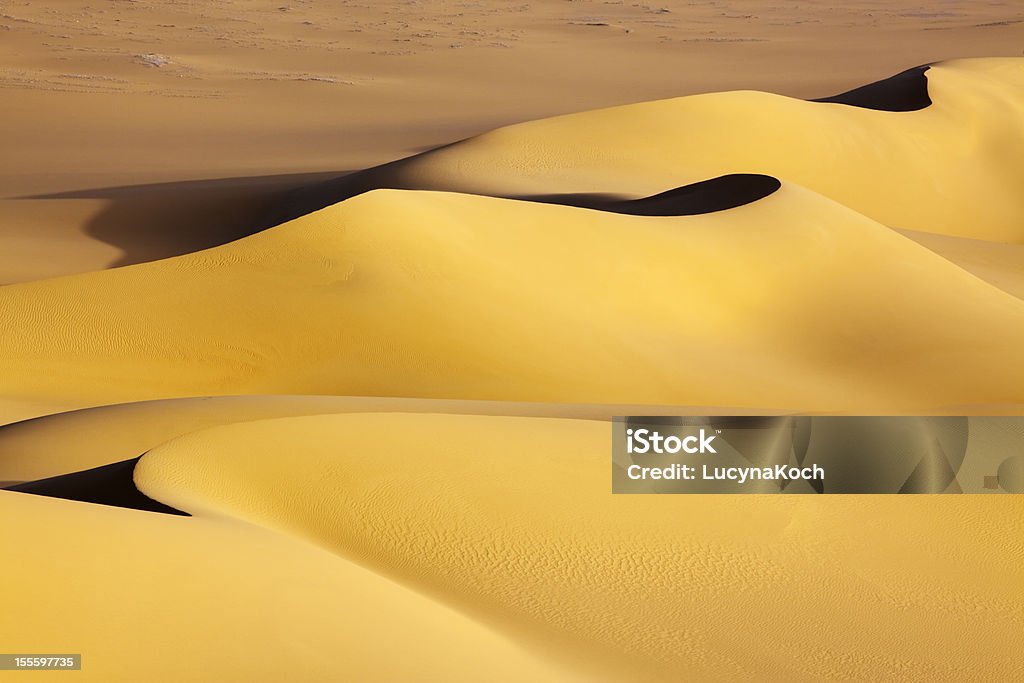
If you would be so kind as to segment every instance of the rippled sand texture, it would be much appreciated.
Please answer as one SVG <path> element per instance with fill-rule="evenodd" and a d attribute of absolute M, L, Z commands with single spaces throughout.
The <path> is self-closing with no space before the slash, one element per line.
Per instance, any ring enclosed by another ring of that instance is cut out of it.
<path fill-rule="evenodd" d="M 1012 680 L 1024 673 L 1016 653 L 1024 618 L 1017 538 L 1024 529 L 1020 503 L 1013 496 L 921 497 L 612 496 L 608 493 L 607 422 L 523 417 L 358 413 L 247 421 L 195 432 L 152 449 L 136 466 L 135 481 L 144 493 L 195 516 L 172 516 L 8 493 L 0 496 L 6 536 L 23 550 L 3 572 L 11 584 L 46 588 L 45 602 L 33 591 L 17 591 L 7 600 L 4 641 L 24 650 L 45 637 L 85 651 L 92 680 L 129 680 L 155 667 L 172 680 L 279 680 L 287 671 L 304 681 L 352 677 L 361 680 L 699 680 Z"/>
<path fill-rule="evenodd" d="M 941 11 L 908 3 L 757 5 L 750 3 L 372 3 L 246 2 L 188 8 L 176 3 L 4 3 L 0 8 L 0 348 L 0 488 L 3 604 L 0 638 L 4 652 L 83 653 L 82 673 L 32 674 L 41 680 L 152 681 L 980 681 L 1024 679 L 1024 509 L 1018 496 L 611 496 L 611 416 L 619 414 L 1018 414 L 1024 402 L 1024 81 L 1017 16 L 998 3 L 950 4 Z M 799 99 L 826 96 L 934 62 L 828 102 Z"/>

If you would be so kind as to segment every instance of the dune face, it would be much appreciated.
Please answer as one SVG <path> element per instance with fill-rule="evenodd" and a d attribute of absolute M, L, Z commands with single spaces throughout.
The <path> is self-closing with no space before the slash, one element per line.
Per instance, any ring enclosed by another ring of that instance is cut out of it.
<path fill-rule="evenodd" d="M 1024 624 L 1018 566 L 1012 546 L 991 543 L 1000 535 L 985 519 L 1019 529 L 1022 507 L 1010 497 L 968 499 L 963 507 L 946 505 L 947 498 L 844 497 L 810 501 L 754 496 L 608 496 L 608 459 L 593 456 L 607 447 L 607 425 L 599 422 L 506 417 L 365 414 L 288 418 L 219 427 L 175 440 L 141 458 L 136 477 L 143 491 L 202 517 L 227 515 L 299 536 L 446 601 L 542 652 L 557 644 L 556 659 L 601 672 L 598 680 L 826 680 L 836 674 L 835 652 L 844 652 L 842 675 L 858 680 L 880 680 L 899 670 L 899 680 L 1013 678 L 1023 672 L 1020 659 L 1009 655 Z M 990 604 L 988 615 L 951 605 Z M 950 638 L 950 629 L 973 634 L 971 639 Z M 479 457 L 481 442 L 488 442 L 488 458 Z M 282 458 L 284 453 L 302 453 L 301 460 Z"/>
<path fill-rule="evenodd" d="M 1018 243 L 1024 240 L 1024 205 L 1014 190 L 1024 152 L 1024 59 L 954 60 L 935 64 L 920 73 L 913 71 L 832 101 L 812 102 L 758 92 L 715 93 L 587 112 L 515 125 L 321 186 L 320 207 L 374 187 L 444 190 L 510 197 L 566 193 L 630 194 L 637 197 L 735 172 L 763 174 L 813 190 L 889 227 L 985 240 Z M 924 98 L 932 100 L 924 108 L 899 106 Z M 308 196 L 302 206 L 317 208 Z M 876 107 L 847 106 L 855 101 Z M 919 92 L 925 78 L 927 93 Z"/>
<path fill-rule="evenodd" d="M 76 549 L 113 528 L 124 542 L 106 550 L 117 560 L 116 593 L 97 580 L 98 591 L 58 596 L 88 615 L 98 602 L 130 599 L 152 605 L 161 585 L 188 586 L 218 611 L 201 629 L 243 629 L 248 643 L 298 650 L 342 633 L 358 651 L 339 668 L 335 657 L 303 657 L 298 670 L 315 681 L 342 671 L 375 681 L 439 670 L 459 681 L 488 670 L 488 680 L 679 680 L 680 673 L 693 680 L 829 680 L 839 671 L 856 680 L 885 679 L 898 670 L 897 680 L 987 680 L 1024 674 L 1013 652 L 1024 619 L 1019 571 L 1012 545 L 1001 542 L 1001 528 L 1019 528 L 1022 512 L 1013 497 L 931 498 L 866 497 L 802 498 L 755 496 L 608 496 L 607 459 L 592 456 L 607 445 L 606 422 L 528 417 L 361 413 L 282 418 L 223 425 L 170 440 L 139 459 L 133 476 L 140 491 L 194 515 L 186 518 L 57 501 L 41 509 L 38 497 L 0 492 L 0 506 L 56 527 L 63 547 Z M 202 646 L 216 636 L 154 640 L 152 625 L 136 636 L 175 678 L 189 678 L 172 653 L 183 651 L 225 680 L 275 680 L 278 657 L 216 653 Z M 269 630 L 265 620 L 233 621 L 252 612 L 234 601 L 264 604 L 263 594 L 273 594 L 289 628 Z M 104 680 L 131 680 L 107 668 L 104 635 L 124 627 L 115 617 L 89 642 Z M 428 628 L 400 661 L 381 667 L 379 657 L 420 628 Z M 28 553 L 14 575 L 54 572 L 45 554 Z M 153 533 L 163 540 L 156 553 L 125 553 Z M 172 599 L 170 619 L 189 619 L 195 603 Z M 308 614 L 308 600 L 321 600 L 316 621 L 296 622 L 291 615 Z M 379 630 L 400 614 L 401 625 L 383 640 Z M 206 560 L 201 570 L 185 559 L 198 551 Z M 480 457 L 480 443 L 489 443 L 487 459 Z"/>
<path fill-rule="evenodd" d="M 1 289 L 4 324 L 0 352 L 11 361 L 0 382 L 4 395 L 32 401 L 58 397 L 79 407 L 176 396 L 261 393 L 366 395 L 525 401 L 598 402 L 771 407 L 811 411 L 926 410 L 948 405 L 1019 403 L 1024 379 L 1024 303 L 989 286 L 886 228 L 810 191 L 793 186 L 744 207 L 699 216 L 649 217 L 447 193 L 376 191 L 224 247 L 151 264 Z"/>
<path fill-rule="evenodd" d="M 636 216 L 679 216 L 704 214 L 738 207 L 763 199 L 779 189 L 782 185 L 777 179 L 757 174 L 731 174 L 677 188 L 645 198 L 628 200 L 589 195 L 560 195 L 538 196 L 524 198 L 532 201 L 573 206 Z"/>
<path fill-rule="evenodd" d="M 66 474 L 54 477 L 8 486 L 6 490 L 48 497 L 65 499 L 137 510 L 144 510 L 169 514 L 186 514 L 147 497 L 137 490 L 133 480 L 136 459 L 113 463 L 88 470 Z"/>
<path fill-rule="evenodd" d="M 870 84 L 830 97 L 812 100 L 816 102 L 842 104 L 881 111 L 899 112 L 918 111 L 933 104 L 928 93 L 928 80 L 925 74 L 930 66 L 920 66 L 875 83 Z"/>
<path fill-rule="evenodd" d="M 0 426 L 0 481 L 27 482 L 118 462 L 127 453 L 144 453 L 178 436 L 214 426 L 265 419 L 323 414 L 377 412 L 543 417 L 610 421 L 617 414 L 657 413 L 667 415 L 736 412 L 736 408 L 668 405 L 529 403 L 512 402 L 331 396 L 277 395 L 193 397 L 111 405 L 54 414 Z M 764 413 L 767 409 L 757 408 L 750 413 Z"/>
<path fill-rule="evenodd" d="M 3 563 L 4 580 L 23 589 L 6 592 L 0 635 L 9 649 L 33 652 L 41 641 L 64 643 L 83 651 L 82 680 L 126 683 L 137 680 L 267 682 L 291 679 L 321 681 L 347 678 L 369 681 L 417 680 L 425 670 L 444 680 L 571 681 L 583 679 L 543 661 L 465 615 L 349 561 L 288 535 L 275 533 L 236 520 L 188 518 L 0 491 L 0 530 L 20 548 L 17 561 Z M 34 586 L 47 586 L 48 592 L 43 600 Z"/>
<path fill-rule="evenodd" d="M 0 7 L 0 528 L 9 553 L 0 564 L 2 651 L 81 653 L 83 682 L 384 682 L 981 681 L 1024 679 L 1021 498 L 1024 480 L 1018 423 L 990 417 L 1024 412 L 1024 58 L 1020 58 L 1020 17 L 999 3 L 742 3 L 478 2 L 112 3 L 36 0 Z M 688 496 L 662 481 L 613 495 L 613 417 L 690 426 L 724 414 L 720 462 L 803 463 L 810 452 L 840 478 L 800 482 L 779 495 L 711 495 L 736 488 L 730 480 Z M 857 418 L 810 430 L 819 414 L 913 416 L 876 432 L 864 456 Z M 946 496 L 866 496 L 884 490 Z"/>

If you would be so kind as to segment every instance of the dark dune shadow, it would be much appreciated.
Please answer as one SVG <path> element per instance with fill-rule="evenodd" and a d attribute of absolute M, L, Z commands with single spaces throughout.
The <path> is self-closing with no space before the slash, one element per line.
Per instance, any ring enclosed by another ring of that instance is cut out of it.
<path fill-rule="evenodd" d="M 145 496 L 135 485 L 133 478 L 134 469 L 139 457 L 129 460 L 82 471 L 5 487 L 6 490 L 36 495 L 138 510 L 185 516 L 190 515 Z"/>
<path fill-rule="evenodd" d="M 271 225 L 277 225 L 317 211 L 340 202 L 376 189 L 418 189 L 397 181 L 397 175 L 395 171 L 411 156 L 378 166 L 351 173 L 330 178 L 292 189 L 281 196 L 264 217 Z"/>
<path fill-rule="evenodd" d="M 122 266 L 172 257 L 228 243 L 375 189 L 425 189 L 409 186 L 400 178 L 403 159 L 357 172 L 346 171 L 233 178 L 102 188 L 27 197 L 23 199 L 107 199 L 109 205 L 88 221 L 86 233 L 125 252 L 123 257 L 111 266 Z M 596 193 L 508 196 L 504 198 L 572 206 L 633 215 L 651 216 L 692 215 L 719 211 L 748 204 L 770 195 L 780 187 L 779 181 L 768 176 L 744 173 L 721 176 L 638 200 Z M 895 112 L 917 111 L 931 105 L 925 73 L 930 65 L 924 65 L 844 93 L 811 101 Z M 424 150 L 426 155 L 454 143 Z"/>
<path fill-rule="evenodd" d="M 579 193 L 540 195 L 511 195 L 502 198 L 570 206 L 640 216 L 678 216 L 704 214 L 734 208 L 760 200 L 775 192 L 782 186 L 774 177 L 757 174 L 729 174 L 666 191 L 646 198 L 626 199 L 617 195 L 597 193 Z M 385 166 L 298 189 L 289 194 L 273 214 L 270 222 L 281 223 L 318 210 L 374 189 L 409 189 L 400 187 L 400 183 L 390 184 L 383 182 L 389 175 Z"/>
<path fill-rule="evenodd" d="M 572 206 L 635 216 L 687 216 L 717 212 L 753 203 L 770 195 L 781 187 L 780 181 L 771 176 L 756 174 L 730 174 L 676 188 L 648 197 L 637 199 L 626 199 L 600 194 L 572 194 L 518 197 L 523 199 L 537 202 Z"/>
<path fill-rule="evenodd" d="M 931 65 L 924 65 L 909 69 L 886 79 L 862 86 L 835 96 L 812 100 L 814 102 L 841 104 L 880 111 L 899 112 L 919 111 L 933 104 L 928 92 L 926 72 Z"/>
<path fill-rule="evenodd" d="M 340 178 L 348 172 L 327 172 L 232 178 L 101 188 L 26 197 L 22 199 L 107 199 L 110 204 L 87 222 L 86 234 L 122 250 L 125 256 L 111 266 L 122 266 L 176 256 L 224 244 L 272 227 L 280 222 L 273 220 L 274 210 L 291 191 L 330 178 Z"/>
<path fill-rule="evenodd" d="M 777 189 L 765 176 L 734 174 L 696 184 L 630 203 L 620 197 L 592 194 L 532 196 L 507 196 L 507 198 L 562 204 L 641 215 L 695 215 L 740 206 L 766 196 Z M 401 166 L 405 160 L 398 161 L 305 186 L 286 194 L 268 217 L 268 222 L 275 224 L 296 218 L 375 189 L 425 189 L 409 186 L 401 180 Z M 931 105 L 926 74 L 931 65 L 921 65 L 887 78 L 831 97 L 816 99 L 811 102 L 831 103 L 889 112 L 918 111 Z M 425 152 L 426 154 L 450 146 L 445 145 Z"/>

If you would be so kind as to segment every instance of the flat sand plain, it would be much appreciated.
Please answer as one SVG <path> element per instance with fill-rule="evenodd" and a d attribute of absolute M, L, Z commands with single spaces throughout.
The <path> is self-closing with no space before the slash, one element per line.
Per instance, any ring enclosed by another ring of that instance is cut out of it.
<path fill-rule="evenodd" d="M 1021 414 L 1024 400 L 1024 14 L 1010 2 L 699 2 L 320 2 L 289 0 L 208 3 L 3 0 L 0 14 L 0 481 L 79 499 L 0 491 L 1 583 L 8 588 L 0 621 L 0 648 L 7 652 L 81 652 L 86 681 L 955 681 L 1024 679 L 1023 505 L 1016 496 L 611 496 L 609 418 L 617 414 Z M 891 106 L 812 101 L 927 65 L 874 91 Z"/>

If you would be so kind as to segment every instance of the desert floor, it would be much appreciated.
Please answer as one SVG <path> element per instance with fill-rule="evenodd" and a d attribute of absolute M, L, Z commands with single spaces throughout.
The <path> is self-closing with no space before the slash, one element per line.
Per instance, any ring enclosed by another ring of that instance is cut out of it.
<path fill-rule="evenodd" d="M 609 419 L 614 415 L 1021 414 L 1024 398 L 1024 16 L 1012 2 L 623 2 L 592 0 L 465 2 L 0 0 L 0 487 L 0 534 L 7 545 L 1 567 L 0 652 L 83 654 L 82 681 L 955 681 L 1023 679 L 1024 585 L 1020 496 L 611 496 Z M 814 101 L 925 65 L 878 90 L 891 108 Z"/>

